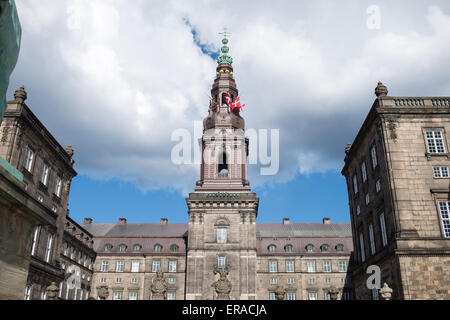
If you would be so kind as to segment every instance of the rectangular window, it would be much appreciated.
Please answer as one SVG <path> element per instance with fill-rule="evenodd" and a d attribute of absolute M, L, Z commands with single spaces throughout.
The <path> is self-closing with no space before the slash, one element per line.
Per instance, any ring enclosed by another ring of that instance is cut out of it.
<path fill-rule="evenodd" d="M 446 201 L 441 201 L 443 202 L 439 202 L 440 212 L 441 216 L 441 220 L 444 233 L 444 235 L 446 238 L 450 238 L 450 217 L 449 212 L 450 206 L 450 202 Z"/>
<path fill-rule="evenodd" d="M 104 272 L 108 272 L 109 262 L 110 261 L 102 261 L 101 267 L 101 271 Z"/>
<path fill-rule="evenodd" d="M 29 148 L 27 148 L 26 157 L 25 156 L 24 166 L 27 171 L 31 173 L 32 169 L 33 162 L 34 158 L 34 152 Z"/>
<path fill-rule="evenodd" d="M 134 291 L 131 291 L 130 293 L 129 291 L 129 295 L 128 299 L 131 300 L 137 300 L 138 296 L 138 293 Z"/>
<path fill-rule="evenodd" d="M 50 262 L 51 256 L 52 247 L 53 241 L 53 235 L 48 235 L 47 239 L 46 248 L 44 256 L 45 256 L 45 260 L 48 264 Z"/>
<path fill-rule="evenodd" d="M 140 262 L 138 261 L 132 261 L 132 268 L 131 272 L 139 272 Z"/>
<path fill-rule="evenodd" d="M 168 278 L 168 283 L 171 284 L 175 284 L 176 280 L 175 278 L 171 277 L 172 278 Z"/>
<path fill-rule="evenodd" d="M 359 216 L 361 212 L 360 205 L 358 205 L 356 211 L 357 215 Z"/>
<path fill-rule="evenodd" d="M 339 268 L 339 272 L 347 272 L 347 263 L 346 261 L 342 261 L 342 260 L 338 262 Z"/>
<path fill-rule="evenodd" d="M 71 254 L 70 252 L 70 258 L 73 260 L 75 256 L 75 249 L 76 248 L 72 247 L 70 249 Z"/>
<path fill-rule="evenodd" d="M 365 162 L 363 162 L 361 168 L 362 175 L 363 181 L 364 182 L 368 181 L 367 180 L 367 175 L 366 166 Z"/>
<path fill-rule="evenodd" d="M 269 261 L 269 272 L 275 273 L 273 272 L 278 272 L 277 263 L 277 261 Z"/>
<path fill-rule="evenodd" d="M 433 167 L 434 177 L 437 178 L 449 178 L 449 174 L 448 167 Z"/>
<path fill-rule="evenodd" d="M 307 269 L 308 273 L 314 273 L 315 271 L 315 261 L 307 261 Z"/>
<path fill-rule="evenodd" d="M 381 184 L 379 179 L 376 183 L 376 191 L 378 194 L 381 190 Z"/>
<path fill-rule="evenodd" d="M 105 278 L 101 278 L 100 282 L 102 283 L 106 283 L 107 281 L 107 279 Z"/>
<path fill-rule="evenodd" d="M 77 261 L 79 265 L 80 263 L 81 265 L 82 254 L 80 250 L 78 253 Z"/>
<path fill-rule="evenodd" d="M 357 176 L 355 176 L 357 175 L 353 176 L 353 181 L 354 193 L 355 195 L 359 192 L 358 191 Z"/>
<path fill-rule="evenodd" d="M 116 268 L 116 272 L 123 272 L 124 270 L 124 261 L 117 261 Z"/>
<path fill-rule="evenodd" d="M 122 292 L 118 291 L 114 292 L 114 300 L 122 300 Z"/>
<path fill-rule="evenodd" d="M 309 278 L 309 283 L 310 285 L 314 285 L 316 283 L 316 279 L 314 278 Z"/>
<path fill-rule="evenodd" d="M 116 278 L 116 283 L 118 283 L 118 284 L 122 283 L 122 278 Z"/>
<path fill-rule="evenodd" d="M 286 295 L 286 299 L 289 300 L 296 300 L 296 296 L 295 293 L 291 292 L 288 292 Z"/>
<path fill-rule="evenodd" d="M 24 300 L 30 300 L 31 294 L 31 285 L 27 285 L 25 289 Z"/>
<path fill-rule="evenodd" d="M 167 295 L 167 300 L 176 300 L 176 296 L 175 292 L 168 292 Z"/>
<path fill-rule="evenodd" d="M 331 284 L 331 278 L 325 278 L 325 284 Z"/>
<path fill-rule="evenodd" d="M 160 269 L 160 261 L 158 260 L 154 261 L 153 260 L 152 271 L 153 272 L 158 272 Z"/>
<path fill-rule="evenodd" d="M 225 228 L 218 228 L 217 231 L 217 243 L 226 243 L 227 241 L 227 229 Z"/>
<path fill-rule="evenodd" d="M 224 256 L 219 256 L 218 259 L 218 267 L 221 268 L 225 267 L 226 265 L 226 257 Z"/>
<path fill-rule="evenodd" d="M 277 278 L 271 278 L 269 282 L 269 283 L 273 285 L 273 284 L 277 284 L 278 283 Z"/>
<path fill-rule="evenodd" d="M 309 292 L 309 300 L 317 300 L 317 293 L 315 292 Z"/>
<path fill-rule="evenodd" d="M 274 292 L 270 292 L 269 295 L 269 300 L 277 300 L 276 297 L 275 293 Z"/>
<path fill-rule="evenodd" d="M 365 256 L 364 239 L 363 235 L 361 232 L 359 239 L 360 244 L 361 260 L 363 263 L 365 260 Z"/>
<path fill-rule="evenodd" d="M 387 244 L 388 243 L 387 239 L 387 235 L 385 221 L 384 213 L 383 212 L 380 216 L 380 224 L 381 230 L 382 244 L 384 248 Z"/>
<path fill-rule="evenodd" d="M 176 260 L 173 260 L 169 261 L 169 272 L 173 273 L 176 272 L 177 272 L 177 262 Z"/>
<path fill-rule="evenodd" d="M 375 168 L 376 168 L 378 164 L 377 159 L 376 149 L 374 145 L 371 150 L 372 167 Z"/>
<path fill-rule="evenodd" d="M 286 261 L 286 272 L 295 272 L 294 269 L 295 268 L 294 265 L 294 261 L 290 260 L 291 261 Z"/>
<path fill-rule="evenodd" d="M 49 171 L 49 167 L 45 164 L 44 163 L 42 170 L 40 180 L 41 183 L 46 186 L 47 184 Z"/>
<path fill-rule="evenodd" d="M 295 280 L 294 278 L 288 278 L 287 283 L 290 284 L 294 284 Z"/>
<path fill-rule="evenodd" d="M 325 300 L 331 300 L 331 296 L 329 292 L 326 292 L 325 295 Z"/>
<path fill-rule="evenodd" d="M 331 261 L 323 261 L 323 272 L 331 272 Z"/>
<path fill-rule="evenodd" d="M 57 177 L 56 180 L 54 192 L 55 195 L 59 198 L 61 197 L 62 181 L 63 180 L 59 177 Z"/>
<path fill-rule="evenodd" d="M 367 195 L 366 193 L 365 200 L 366 205 L 369 205 L 370 201 L 370 197 L 368 193 Z"/>
<path fill-rule="evenodd" d="M 63 287 L 64 282 L 60 282 L 59 287 L 58 297 L 60 298 L 62 297 L 62 293 Z"/>
<path fill-rule="evenodd" d="M 34 233 L 32 246 L 31 255 L 36 255 L 37 245 L 40 229 L 40 227 L 36 227 Z"/>
<path fill-rule="evenodd" d="M 445 149 L 443 139 L 443 135 L 441 131 L 426 131 L 427 144 L 429 153 L 445 153 Z"/>
<path fill-rule="evenodd" d="M 369 226 L 369 237 L 370 241 L 371 253 L 373 256 L 376 252 L 375 242 L 374 237 L 373 226 L 371 223 Z"/>
<path fill-rule="evenodd" d="M 132 278 L 131 281 L 132 284 L 137 284 L 138 283 L 138 279 L 136 278 Z"/>

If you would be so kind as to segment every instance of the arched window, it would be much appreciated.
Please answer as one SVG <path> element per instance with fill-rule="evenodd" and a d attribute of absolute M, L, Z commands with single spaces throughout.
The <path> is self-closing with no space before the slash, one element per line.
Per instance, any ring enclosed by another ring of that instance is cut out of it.
<path fill-rule="evenodd" d="M 285 252 L 293 252 L 293 246 L 289 244 L 285 246 Z"/>
<path fill-rule="evenodd" d="M 314 245 L 310 244 L 309 243 L 306 247 L 307 252 L 313 252 L 314 250 Z"/>
<path fill-rule="evenodd" d="M 276 246 L 272 244 L 273 245 L 269 245 L 268 247 L 268 251 L 271 252 L 275 252 L 276 250 Z"/>
<path fill-rule="evenodd" d="M 125 252 L 127 247 L 125 244 L 121 244 L 120 246 L 119 244 L 119 251 L 121 252 Z"/>
<path fill-rule="evenodd" d="M 133 247 L 133 251 L 138 252 L 141 250 L 141 245 L 137 244 L 136 243 Z"/>
<path fill-rule="evenodd" d="M 154 251 L 157 252 L 161 252 L 162 248 L 163 247 L 159 244 L 156 244 L 154 247 Z"/>
<path fill-rule="evenodd" d="M 178 252 L 179 248 L 177 245 L 173 244 L 172 246 L 171 244 L 170 251 L 173 252 Z"/>
<path fill-rule="evenodd" d="M 321 247 L 321 251 L 324 252 L 328 252 L 329 250 L 329 246 L 327 244 L 323 244 Z"/>
<path fill-rule="evenodd" d="M 104 250 L 107 251 L 111 251 L 113 246 L 111 244 L 107 244 L 104 246 Z"/>
<path fill-rule="evenodd" d="M 344 251 L 344 245 L 342 244 L 338 244 L 336 247 L 336 251 L 340 252 Z"/>
<path fill-rule="evenodd" d="M 226 152 L 224 152 L 219 156 L 219 160 L 218 171 L 219 177 L 225 178 L 228 177 L 228 167 L 227 156 Z"/>

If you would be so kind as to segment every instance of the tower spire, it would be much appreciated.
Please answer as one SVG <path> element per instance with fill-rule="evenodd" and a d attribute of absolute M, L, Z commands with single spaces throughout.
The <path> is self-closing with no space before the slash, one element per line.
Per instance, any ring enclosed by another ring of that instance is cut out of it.
<path fill-rule="evenodd" d="M 232 34 L 227 31 L 227 28 L 224 28 L 224 32 L 218 33 L 223 36 L 222 43 L 223 45 L 221 49 L 221 54 L 217 60 L 217 61 L 219 65 L 223 63 L 229 64 L 231 65 L 233 61 L 232 57 L 230 56 L 228 56 L 229 50 L 228 44 L 229 42 L 228 37 L 232 36 L 230 35 Z"/>

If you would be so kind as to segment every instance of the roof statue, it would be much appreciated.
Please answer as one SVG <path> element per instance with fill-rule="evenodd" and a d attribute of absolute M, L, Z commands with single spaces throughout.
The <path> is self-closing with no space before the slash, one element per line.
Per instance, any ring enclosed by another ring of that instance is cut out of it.
<path fill-rule="evenodd" d="M 4 0 L 0 2 L 0 122 L 2 121 L 6 105 L 6 95 L 9 83 L 10 76 L 16 65 L 20 49 L 21 35 L 21 27 L 18 16 L 14 0 Z"/>

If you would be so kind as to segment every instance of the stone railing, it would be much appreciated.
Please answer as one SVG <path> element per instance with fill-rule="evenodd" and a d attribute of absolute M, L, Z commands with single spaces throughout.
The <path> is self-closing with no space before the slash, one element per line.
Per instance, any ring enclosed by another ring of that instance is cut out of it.
<path fill-rule="evenodd" d="M 381 107 L 450 107 L 450 97 L 393 97 L 385 96 L 387 97 L 382 97 L 381 102 Z"/>

